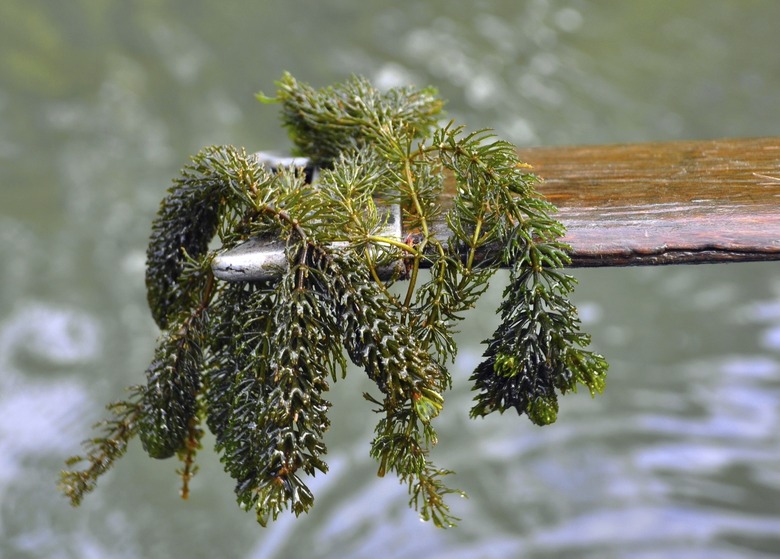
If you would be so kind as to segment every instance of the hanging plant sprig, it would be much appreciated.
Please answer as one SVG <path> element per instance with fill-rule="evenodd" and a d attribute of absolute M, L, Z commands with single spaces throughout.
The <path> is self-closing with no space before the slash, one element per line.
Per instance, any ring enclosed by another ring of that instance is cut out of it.
<path fill-rule="evenodd" d="M 583 385 L 593 394 L 603 390 L 607 365 L 602 357 L 586 350 L 590 338 L 581 332 L 575 307 L 567 300 L 575 281 L 560 270 L 569 263 L 561 225 L 551 215 L 555 209 L 533 190 L 538 178 L 517 157 L 514 147 L 484 131 L 470 133 L 453 123 L 439 125 L 442 103 L 431 89 L 398 88 L 382 93 L 361 77 L 324 89 L 311 88 L 285 73 L 273 98 L 260 96 L 262 101 L 278 103 L 295 151 L 320 169 L 318 180 L 296 167 L 267 168 L 258 158 L 232 146 L 205 147 L 170 188 L 154 221 L 147 256 L 148 303 L 162 334 L 143 386 L 134 386 L 128 399 L 108 406 L 110 416 L 99 435 L 85 443 L 85 455 L 72 458 L 60 481 L 61 490 L 77 505 L 137 435 L 152 458 L 179 457 L 185 498 L 205 424 L 214 435 L 224 469 L 233 477 L 239 506 L 253 510 L 263 526 L 283 511 L 307 512 L 315 502 L 305 478 L 327 470 L 323 437 L 329 426 L 327 389 L 346 373 L 346 358 L 363 370 L 376 386 L 376 393 L 364 395 L 380 416 L 369 453 L 378 461 L 379 476 L 392 472 L 408 486 L 411 506 L 440 527 L 455 522 L 443 497 L 458 492 L 444 484 L 449 471 L 433 465 L 428 452 L 438 439 L 433 423 L 444 404 L 444 394 L 452 382 L 447 368 L 455 356 L 454 327 L 477 301 L 498 267 L 510 267 L 510 282 L 500 309 L 502 322 L 487 344 L 485 359 L 471 376 L 476 394 L 472 417 L 513 408 L 541 426 L 555 421 L 559 395 Z M 214 277 L 214 257 L 250 239 L 282 248 L 283 260 L 271 275 L 231 283 Z M 387 234 L 387 206 L 401 207 L 405 239 Z M 448 210 L 440 204 L 447 184 L 454 184 L 455 196 Z M 405 290 L 388 289 L 393 282 L 406 282 Z"/>

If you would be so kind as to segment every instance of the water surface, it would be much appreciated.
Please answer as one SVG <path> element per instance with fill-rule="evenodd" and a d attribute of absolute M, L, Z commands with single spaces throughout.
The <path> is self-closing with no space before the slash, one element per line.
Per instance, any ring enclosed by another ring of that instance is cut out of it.
<path fill-rule="evenodd" d="M 318 86 L 361 72 L 385 87 L 412 82 L 439 87 L 450 115 L 474 128 L 489 127 L 520 146 L 776 135 L 780 4 L 773 2 L 530 1 L 264 2 L 4 0 L 0 11 L 0 375 L 0 556 L 17 558 L 316 557 L 652 557 L 761 558 L 780 554 L 780 284 L 776 263 L 575 271 L 580 283 L 575 298 L 596 347 L 612 363 L 607 391 L 593 401 L 585 393 L 564 397 L 558 423 L 542 429 L 510 414 L 470 422 L 467 379 L 482 350 L 476 342 L 495 324 L 502 277 L 466 322 L 434 459 L 457 473 L 452 482 L 470 495 L 451 504 L 462 524 L 446 532 L 420 522 L 407 507 L 406 489 L 392 479 L 378 479 L 368 453 L 375 418 L 360 394 L 369 384 L 356 372 L 333 388 L 332 429 L 328 436 L 330 473 L 311 482 L 318 502 L 310 514 L 297 520 L 287 515 L 265 530 L 235 505 L 230 480 L 211 451 L 203 450 L 189 503 L 179 501 L 176 463 L 149 460 L 137 443 L 78 510 L 54 491 L 57 473 L 110 401 L 121 397 L 124 386 L 141 382 L 158 334 L 146 308 L 143 283 L 144 253 L 151 220 L 170 179 L 203 144 L 231 143 L 253 149 L 287 146 L 274 109 L 254 102 L 255 91 L 271 92 L 284 69 Z"/>

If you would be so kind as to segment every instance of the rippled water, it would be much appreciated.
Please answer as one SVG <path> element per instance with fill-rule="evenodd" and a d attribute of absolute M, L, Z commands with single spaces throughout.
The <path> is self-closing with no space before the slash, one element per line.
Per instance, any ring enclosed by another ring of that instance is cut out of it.
<path fill-rule="evenodd" d="M 375 418 L 360 395 L 367 383 L 356 374 L 334 387 L 328 475 L 312 480 L 318 503 L 310 514 L 297 520 L 287 515 L 265 530 L 235 506 L 231 483 L 214 454 L 205 449 L 189 503 L 179 501 L 176 464 L 149 460 L 137 444 L 79 509 L 72 509 L 53 487 L 63 460 L 76 451 L 105 404 L 142 379 L 157 333 L 146 309 L 143 282 L 144 252 L 150 222 L 170 178 L 201 145 L 230 142 L 252 148 L 285 147 L 274 110 L 252 100 L 257 89 L 269 92 L 284 69 L 319 86 L 361 72 L 385 86 L 409 82 L 439 86 L 451 115 L 473 127 L 489 126 L 517 144 L 593 143 L 776 134 L 780 5 L 775 2 L 486 1 L 274 3 L 43 1 L 5 0 L 0 8 L 0 354 L 0 558 L 278 557 L 770 557 L 780 553 L 780 282 L 776 263 L 580 271 L 576 301 L 596 346 L 611 362 L 608 389 L 593 401 L 585 394 L 564 397 L 558 423 L 541 429 L 510 415 L 470 422 L 467 379 L 482 350 L 476 343 L 495 324 L 501 279 L 464 325 L 452 392 L 440 422 L 436 462 L 457 471 L 453 482 L 470 496 L 451 504 L 462 523 L 446 532 L 419 522 L 398 482 L 377 478 L 367 451 Z"/>

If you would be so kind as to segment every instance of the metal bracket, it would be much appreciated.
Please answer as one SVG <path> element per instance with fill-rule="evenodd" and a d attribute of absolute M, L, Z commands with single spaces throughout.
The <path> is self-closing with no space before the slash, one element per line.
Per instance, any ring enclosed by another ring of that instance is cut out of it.
<path fill-rule="evenodd" d="M 287 258 L 283 242 L 257 238 L 251 238 L 241 244 L 216 255 L 212 262 L 212 269 L 215 277 L 227 281 L 264 281 L 276 279 L 287 266 Z M 288 157 L 268 152 L 258 152 L 253 155 L 259 162 L 273 171 L 283 167 L 295 166 L 304 170 L 307 182 L 316 185 L 319 173 L 317 168 L 311 164 L 307 158 Z M 402 228 L 401 209 L 399 204 L 385 205 L 377 204 L 378 210 L 384 212 L 385 226 L 380 235 L 398 240 L 402 240 Z M 380 277 L 389 278 L 402 269 L 403 263 L 399 262 L 390 266 L 386 266 L 378 270 Z"/>

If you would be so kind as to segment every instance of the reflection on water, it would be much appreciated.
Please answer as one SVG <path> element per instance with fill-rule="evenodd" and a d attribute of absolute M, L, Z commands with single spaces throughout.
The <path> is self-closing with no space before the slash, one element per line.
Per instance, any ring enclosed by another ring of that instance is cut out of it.
<path fill-rule="evenodd" d="M 73 373 L 81 366 L 96 358 L 100 350 L 100 340 L 95 321 L 80 313 L 35 304 L 19 310 L 0 325 L 0 408 L 3 412 L 0 422 L 0 480 L 10 484 L 23 473 L 25 463 L 32 457 L 56 454 L 67 451 L 68 446 L 80 440 L 61 435 L 63 426 L 77 418 L 87 402 L 87 390 Z"/>
<path fill-rule="evenodd" d="M 103 403 L 121 397 L 123 387 L 141 381 L 157 335 L 145 306 L 143 267 L 149 224 L 169 179 L 201 145 L 230 142 L 253 149 L 286 146 L 273 109 L 258 107 L 251 97 L 285 70 L 320 85 L 353 71 L 366 74 L 385 86 L 411 82 L 436 85 L 450 101 L 448 112 L 473 127 L 490 126 L 514 142 L 551 144 L 776 134 L 774 93 L 780 86 L 775 47 L 780 4 L 766 0 L 743 4 L 565 1 L 398 2 L 250 3 L 233 12 L 216 3 L 166 2 L 119 3 L 6 0 L 0 9 L 0 397 L 0 557 L 448 557 L 769 557 L 780 553 L 780 287 L 775 264 L 576 271 L 581 282 L 575 298 L 596 347 L 612 362 L 607 392 L 592 401 L 586 393 L 563 397 L 559 423 L 542 429 L 509 414 L 470 422 L 467 377 L 480 358 L 479 340 L 495 325 L 500 286 L 495 287 L 464 324 L 453 389 L 439 423 L 436 463 L 458 471 L 452 482 L 470 495 L 451 502 L 461 527 L 444 532 L 419 522 L 395 479 L 379 479 L 368 452 L 375 416 L 360 395 L 369 383 L 356 373 L 334 387 L 328 475 L 311 480 L 318 504 L 306 518 L 283 517 L 266 530 L 235 506 L 231 483 L 211 451 L 203 451 L 189 502 L 179 502 L 174 463 L 147 459 L 137 444 L 78 510 L 53 491 L 58 469 L 101 416 Z"/>

